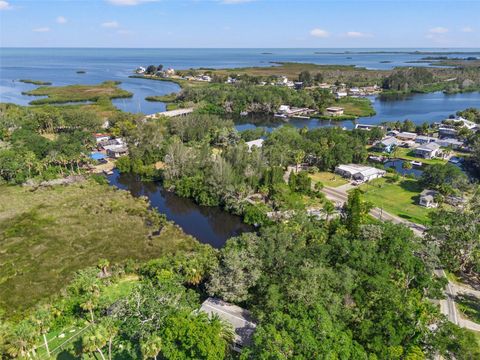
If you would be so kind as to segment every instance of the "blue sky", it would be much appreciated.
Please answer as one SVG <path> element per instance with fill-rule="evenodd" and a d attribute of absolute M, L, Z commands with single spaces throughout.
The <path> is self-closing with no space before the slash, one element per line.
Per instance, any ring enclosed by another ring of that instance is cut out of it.
<path fill-rule="evenodd" d="M 480 0 L 461 1 L 433 0 L 335 0 L 157 0 L 0 0 L 0 47 L 192 47 L 313 47 L 317 48 L 374 47 L 480 47 Z"/>

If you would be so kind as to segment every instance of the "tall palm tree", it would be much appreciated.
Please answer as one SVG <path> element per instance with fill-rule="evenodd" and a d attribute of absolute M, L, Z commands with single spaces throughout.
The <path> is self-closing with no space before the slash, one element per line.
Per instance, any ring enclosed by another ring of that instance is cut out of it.
<path fill-rule="evenodd" d="M 82 350 L 87 353 L 92 353 L 98 352 L 103 360 L 106 360 L 102 348 L 107 344 L 108 336 L 107 331 L 104 326 L 100 325 L 93 325 L 86 333 L 82 338 Z"/>
<path fill-rule="evenodd" d="M 159 335 L 153 334 L 148 338 L 140 343 L 142 355 L 146 358 L 152 358 L 156 360 L 158 355 L 160 352 L 162 348 L 162 340 Z"/>
<path fill-rule="evenodd" d="M 48 357 L 50 357 L 50 351 L 46 335 L 49 332 L 52 319 L 52 313 L 50 307 L 40 307 L 34 314 L 33 318 L 33 322 L 43 337 L 45 347 Z"/>

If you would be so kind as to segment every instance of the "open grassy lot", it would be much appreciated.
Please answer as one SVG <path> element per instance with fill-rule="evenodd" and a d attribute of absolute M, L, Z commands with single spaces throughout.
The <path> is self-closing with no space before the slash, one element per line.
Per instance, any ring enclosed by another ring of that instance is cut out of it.
<path fill-rule="evenodd" d="M 92 265 L 96 265 L 99 259 L 106 258 L 112 262 L 120 262 L 130 258 L 144 260 L 179 251 L 192 249 L 198 244 L 195 239 L 185 234 L 177 227 L 168 223 L 158 235 L 154 234 L 158 227 L 149 226 L 147 220 L 150 211 L 145 201 L 134 198 L 126 192 L 88 181 L 64 187 L 41 188 L 33 192 L 31 188 L 15 186 L 0 185 L 0 307 L 10 311 L 17 311 L 35 304 L 51 295 L 56 293 L 67 284 L 76 270 Z"/>
<path fill-rule="evenodd" d="M 421 224 L 428 224 L 430 221 L 428 215 L 431 210 L 418 205 L 418 196 L 422 189 L 417 180 L 411 179 L 402 179 L 397 182 L 393 182 L 392 177 L 388 175 L 386 177 L 374 180 L 366 184 L 361 185 L 359 188 L 365 192 L 365 199 L 373 204 L 377 207 L 382 208 L 386 211 L 392 214 L 413 222 Z"/>
<path fill-rule="evenodd" d="M 357 98 L 348 97 L 337 100 L 333 105 L 338 106 L 344 108 L 344 114 L 358 117 L 362 117 L 371 116 L 375 115 L 375 111 L 370 100 L 366 98 Z"/>
<path fill-rule="evenodd" d="M 108 81 L 95 85 L 72 85 L 57 87 L 42 87 L 23 93 L 24 95 L 39 96 L 48 96 L 45 98 L 34 100 L 30 102 L 31 105 L 50 104 L 58 104 L 70 102 L 91 101 L 96 101 L 102 98 L 114 99 L 115 98 L 126 98 L 134 96 L 131 93 L 118 87 L 119 82 Z"/>
<path fill-rule="evenodd" d="M 348 181 L 342 177 L 334 173 L 324 171 L 326 172 L 318 172 L 309 175 L 312 180 L 313 183 L 321 182 L 324 185 L 330 187 L 337 187 L 348 183 Z"/>

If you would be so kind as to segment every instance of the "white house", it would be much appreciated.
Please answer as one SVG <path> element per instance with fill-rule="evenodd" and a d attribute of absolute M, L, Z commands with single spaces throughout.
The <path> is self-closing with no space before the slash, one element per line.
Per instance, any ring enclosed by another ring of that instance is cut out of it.
<path fill-rule="evenodd" d="M 247 147 L 248 145 L 249 151 L 252 151 L 253 146 L 254 147 L 261 148 L 263 145 L 264 139 L 260 139 L 262 138 L 246 142 Z"/>
<path fill-rule="evenodd" d="M 95 140 L 96 138 L 96 143 L 98 144 L 102 142 L 107 141 L 111 138 L 110 137 L 108 134 L 96 133 L 95 135 L 94 133 Z"/>
<path fill-rule="evenodd" d="M 450 147 L 453 149 L 458 149 L 464 146 L 464 142 L 453 138 L 447 138 L 439 140 L 436 142 L 442 147 Z"/>
<path fill-rule="evenodd" d="M 365 182 L 378 178 L 382 177 L 386 174 L 385 170 L 375 168 L 375 167 L 366 166 L 355 164 L 348 164 L 346 165 L 340 165 L 335 168 L 335 172 L 344 177 L 349 179 L 353 179 L 358 181 Z"/>
<path fill-rule="evenodd" d="M 415 141 L 417 134 L 416 133 L 408 132 L 401 132 L 396 135 L 397 139 L 405 141 Z"/>
<path fill-rule="evenodd" d="M 335 95 L 337 99 L 342 98 L 348 96 L 348 93 L 345 91 L 337 91 L 335 94 Z"/>
<path fill-rule="evenodd" d="M 436 142 L 432 142 L 427 144 L 421 145 L 418 147 L 414 149 L 414 154 L 418 157 L 429 159 L 433 158 L 437 156 L 440 149 L 440 145 Z"/>
<path fill-rule="evenodd" d="M 344 113 L 344 108 L 340 107 L 330 107 L 326 108 L 327 115 L 338 116 L 343 115 Z"/>

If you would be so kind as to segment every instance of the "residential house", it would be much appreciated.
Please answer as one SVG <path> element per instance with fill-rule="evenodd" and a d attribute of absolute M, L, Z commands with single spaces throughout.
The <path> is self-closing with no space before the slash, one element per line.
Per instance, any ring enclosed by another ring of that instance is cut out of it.
<path fill-rule="evenodd" d="M 98 133 L 94 134 L 94 135 L 97 144 L 101 143 L 110 139 L 110 135 L 101 133 Z"/>
<path fill-rule="evenodd" d="M 404 141 L 415 141 L 417 134 L 416 133 L 408 132 L 401 132 L 396 135 L 397 139 Z"/>
<path fill-rule="evenodd" d="M 420 157 L 426 159 L 431 159 L 437 156 L 438 154 L 440 149 L 440 145 L 436 142 L 432 142 L 424 145 L 420 145 L 420 146 L 414 149 L 414 152 L 415 156 Z"/>
<path fill-rule="evenodd" d="M 167 76 L 171 76 L 175 75 L 175 70 L 173 68 L 169 68 L 165 71 L 165 75 Z"/>
<path fill-rule="evenodd" d="M 382 127 L 377 125 L 363 124 L 356 124 L 355 127 L 355 129 L 362 130 L 370 131 L 371 130 L 374 128 L 379 127 L 383 128 Z"/>
<path fill-rule="evenodd" d="M 445 138 L 437 141 L 438 144 L 442 147 L 450 147 L 453 149 L 459 149 L 463 147 L 464 146 L 464 142 L 457 139 L 451 138 Z"/>
<path fill-rule="evenodd" d="M 345 91 L 337 91 L 335 94 L 336 98 L 339 99 L 345 97 L 349 96 L 347 95 L 349 94 Z"/>
<path fill-rule="evenodd" d="M 106 149 L 107 155 L 111 158 L 118 158 L 120 157 L 128 154 L 128 147 L 124 144 L 120 144 L 116 145 L 109 145 L 104 147 L 105 151 Z"/>
<path fill-rule="evenodd" d="M 329 107 L 325 109 L 328 115 L 336 116 L 340 116 L 344 114 L 344 108 L 340 107 Z"/>
<path fill-rule="evenodd" d="M 433 137 L 427 136 L 418 135 L 415 140 L 415 143 L 420 144 L 427 144 L 431 142 L 434 142 L 438 139 Z"/>
<path fill-rule="evenodd" d="M 386 135 L 388 136 L 392 136 L 396 137 L 399 133 L 399 131 L 395 130 L 391 130 L 387 132 Z"/>
<path fill-rule="evenodd" d="M 234 331 L 234 339 L 233 350 L 237 352 L 241 352 L 242 348 L 251 344 L 252 340 L 252 337 L 257 325 L 254 321 L 249 311 L 240 307 L 223 301 L 224 300 L 208 297 L 202 304 L 200 310 L 206 313 L 210 316 L 217 316 L 222 320 L 231 325 Z"/>
<path fill-rule="evenodd" d="M 344 177 L 350 179 L 356 180 L 362 182 L 366 182 L 378 178 L 382 177 L 386 174 L 386 170 L 379 169 L 372 167 L 355 164 L 349 164 L 345 165 L 340 165 L 335 168 L 335 172 Z"/>
<path fill-rule="evenodd" d="M 136 71 L 137 74 L 142 74 L 146 72 L 146 68 L 141 66 L 137 68 Z"/>
<path fill-rule="evenodd" d="M 419 205 L 429 208 L 437 207 L 439 205 L 438 204 L 435 199 L 438 193 L 437 191 L 425 189 L 420 193 L 419 200 Z"/>
<path fill-rule="evenodd" d="M 377 149 L 382 152 L 391 153 L 394 149 L 396 147 L 399 145 L 399 142 L 395 137 L 391 136 L 390 137 L 386 137 L 384 138 L 375 145 L 375 149 Z"/>
<path fill-rule="evenodd" d="M 246 142 L 247 147 L 248 145 L 249 152 L 251 152 L 254 147 L 259 148 L 261 148 L 263 145 L 264 139 L 260 139 L 262 138 Z"/>

